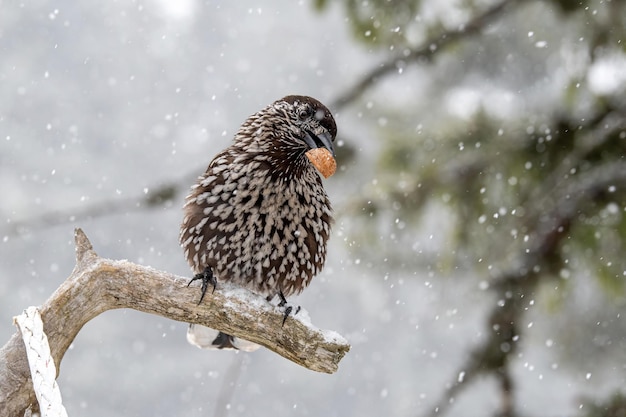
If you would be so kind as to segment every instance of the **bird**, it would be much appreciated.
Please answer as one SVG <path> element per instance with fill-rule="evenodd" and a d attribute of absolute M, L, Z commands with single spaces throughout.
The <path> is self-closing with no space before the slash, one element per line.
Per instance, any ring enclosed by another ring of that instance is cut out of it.
<path fill-rule="evenodd" d="M 199 177 L 185 200 L 179 238 L 186 259 L 194 274 L 189 284 L 197 280 L 202 281 L 200 303 L 211 285 L 214 289 L 221 282 L 228 282 L 247 289 L 271 301 L 277 297 L 280 301 L 279 306 L 285 306 L 287 297 L 301 293 L 323 268 L 327 255 L 327 246 L 333 221 L 331 204 L 322 182 L 323 170 L 307 153 L 312 150 L 326 150 L 335 164 L 335 142 L 337 126 L 332 114 L 321 102 L 309 96 L 290 95 L 275 101 L 246 119 L 235 134 L 232 143 L 213 158 L 204 174 Z M 200 325 L 190 324 L 186 339 L 192 344 L 202 348 L 256 350 L 258 345 Z M 285 308 L 283 324 L 292 310 L 290 306 Z"/>

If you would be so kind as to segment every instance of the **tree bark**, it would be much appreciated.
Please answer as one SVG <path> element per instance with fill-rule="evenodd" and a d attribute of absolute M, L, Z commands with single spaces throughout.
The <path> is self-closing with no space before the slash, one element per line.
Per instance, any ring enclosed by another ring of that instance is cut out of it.
<path fill-rule="evenodd" d="M 188 279 L 129 262 L 101 258 L 95 253 L 83 230 L 75 229 L 76 266 L 68 278 L 39 309 L 41 314 L 52 355 L 58 370 L 64 354 L 84 324 L 101 313 L 111 309 L 128 308 L 165 317 L 177 321 L 201 324 L 259 344 L 304 367 L 318 372 L 333 373 L 338 369 L 338 364 L 350 348 L 346 340 L 336 332 L 317 329 L 309 323 L 306 314 L 290 316 L 282 326 L 284 312 L 262 298 L 246 290 L 221 283 L 213 294 L 208 293 L 202 303 L 198 304 L 199 292 L 197 287 L 187 287 Z M 24 345 L 18 330 L 0 350 L 0 416 L 21 416 L 36 401 L 34 393 Z"/>

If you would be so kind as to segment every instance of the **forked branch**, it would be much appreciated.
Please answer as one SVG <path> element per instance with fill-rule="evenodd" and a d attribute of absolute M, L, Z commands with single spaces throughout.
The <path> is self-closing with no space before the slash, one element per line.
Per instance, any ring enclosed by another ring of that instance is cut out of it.
<path fill-rule="evenodd" d="M 305 315 L 291 316 L 282 327 L 283 312 L 260 297 L 247 291 L 220 284 L 217 290 L 198 305 L 199 289 L 187 287 L 188 279 L 126 261 L 118 261 L 101 258 L 94 251 L 83 230 L 77 229 L 75 233 L 77 263 L 71 275 L 40 308 L 42 318 L 54 361 L 58 367 L 66 351 L 84 324 L 104 311 L 121 308 L 128 308 L 165 317 L 177 321 L 201 324 L 259 344 L 304 367 L 318 372 L 333 373 L 338 369 L 338 364 L 350 347 L 344 338 L 332 331 L 323 331 L 312 326 Z M 18 331 L 0 351 L 0 416 L 22 416 L 35 399 L 24 346 L 20 335 Z"/>

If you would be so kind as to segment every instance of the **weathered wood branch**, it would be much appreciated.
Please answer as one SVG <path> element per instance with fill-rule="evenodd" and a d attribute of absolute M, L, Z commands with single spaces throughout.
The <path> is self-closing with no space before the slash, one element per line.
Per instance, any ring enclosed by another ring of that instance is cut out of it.
<path fill-rule="evenodd" d="M 319 372 L 332 373 L 336 371 L 340 361 L 350 348 L 346 340 L 335 332 L 319 330 L 309 323 L 306 314 L 290 316 L 282 327 L 283 312 L 260 297 L 247 291 L 220 284 L 213 294 L 208 293 L 202 304 L 198 305 L 199 291 L 197 287 L 187 287 L 188 279 L 129 262 L 104 259 L 97 255 L 82 230 L 77 229 L 75 233 L 77 263 L 71 275 L 40 308 L 45 333 L 48 337 L 53 358 L 58 368 L 66 351 L 84 324 L 101 313 L 111 309 L 128 308 L 165 317 L 177 321 L 201 324 L 259 344 L 302 366 Z M 0 351 L 0 416 L 23 416 L 26 409 L 36 401 L 30 376 L 24 345 L 18 330 Z"/>

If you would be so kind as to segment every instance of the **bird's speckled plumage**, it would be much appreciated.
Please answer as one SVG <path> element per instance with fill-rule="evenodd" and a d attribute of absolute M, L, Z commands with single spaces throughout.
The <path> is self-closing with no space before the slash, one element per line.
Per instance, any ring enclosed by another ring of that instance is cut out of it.
<path fill-rule="evenodd" d="M 300 293 L 322 269 L 326 258 L 326 244 L 329 237 L 332 220 L 330 203 L 318 172 L 305 155 L 311 146 L 313 136 L 318 147 L 324 144 L 317 138 L 326 137 L 334 141 L 337 131 L 334 119 L 326 107 L 315 99 L 304 96 L 288 96 L 275 102 L 249 117 L 235 134 L 233 144 L 215 156 L 186 199 L 180 239 L 186 258 L 195 274 L 201 273 L 209 266 L 218 282 L 229 281 L 269 298 L 281 293 L 285 296 Z"/>

